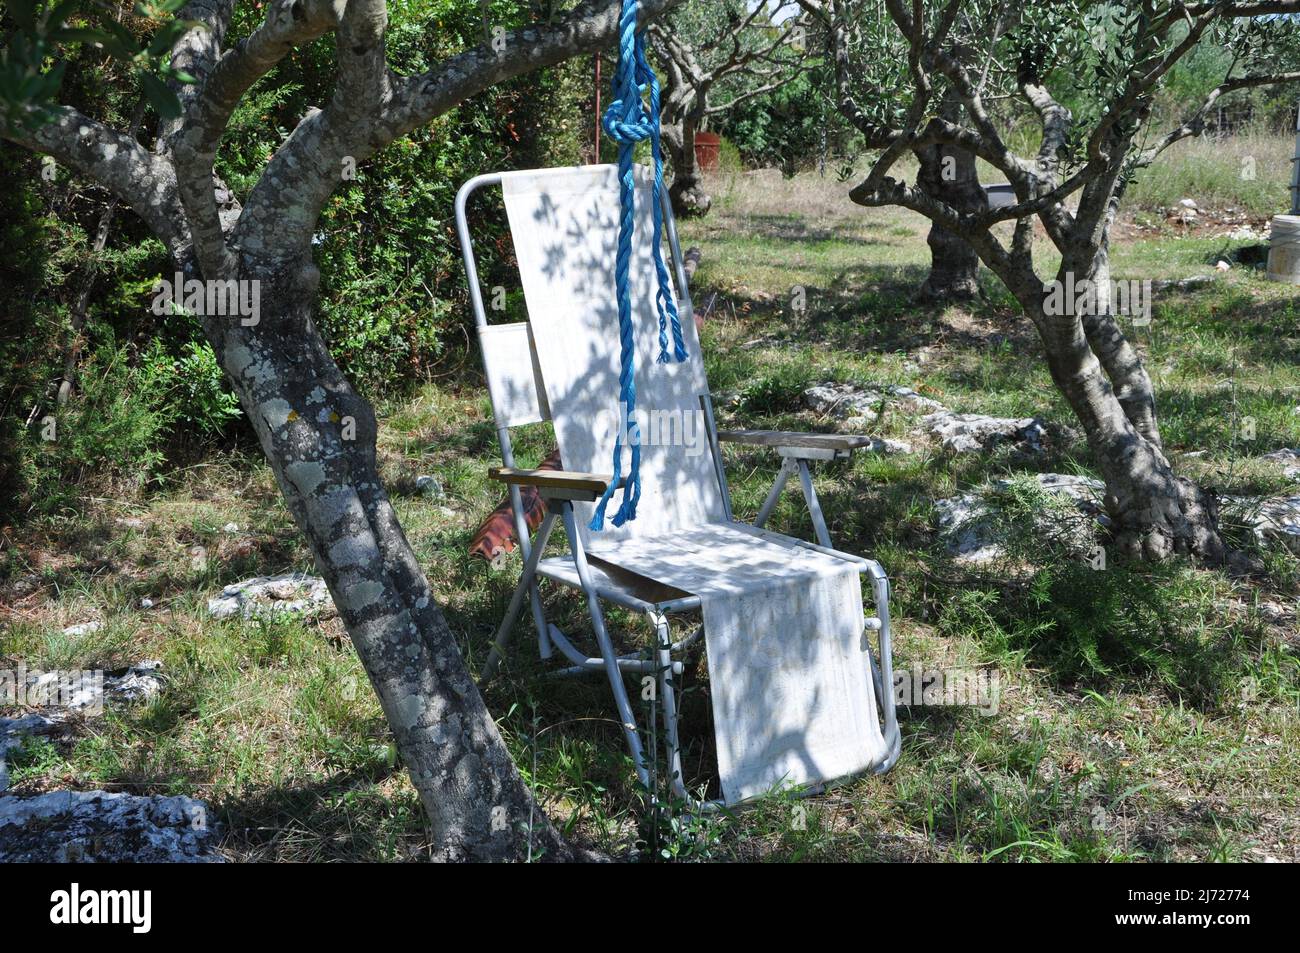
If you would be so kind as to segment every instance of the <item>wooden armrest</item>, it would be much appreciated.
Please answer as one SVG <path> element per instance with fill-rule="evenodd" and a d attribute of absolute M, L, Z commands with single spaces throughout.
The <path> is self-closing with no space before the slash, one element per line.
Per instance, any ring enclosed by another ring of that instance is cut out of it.
<path fill-rule="evenodd" d="M 526 485 L 546 489 L 572 490 L 602 495 L 612 480 L 612 475 L 607 475 L 544 469 L 527 469 L 500 467 L 489 468 L 489 478 L 509 484 Z"/>
<path fill-rule="evenodd" d="M 817 434 L 763 430 L 738 430 L 736 431 L 718 431 L 718 439 L 722 442 L 728 442 L 759 446 L 804 448 L 834 451 L 873 447 L 875 438 L 863 435 Z"/>

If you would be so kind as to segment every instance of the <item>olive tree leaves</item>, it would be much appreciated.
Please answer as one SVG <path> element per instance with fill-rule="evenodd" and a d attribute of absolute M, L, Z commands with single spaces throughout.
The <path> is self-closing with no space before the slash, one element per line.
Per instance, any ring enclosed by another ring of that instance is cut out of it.
<path fill-rule="evenodd" d="M 136 72 L 148 102 L 161 117 L 171 119 L 180 115 L 181 104 L 173 88 L 178 85 L 193 82 L 193 77 L 171 66 L 170 50 L 182 34 L 196 25 L 175 16 L 186 0 L 137 0 L 129 26 L 117 19 L 112 8 L 101 0 L 8 0 L 8 24 L 11 28 L 0 50 L 0 128 L 34 130 L 52 119 L 68 57 L 76 47 L 92 47 Z"/>

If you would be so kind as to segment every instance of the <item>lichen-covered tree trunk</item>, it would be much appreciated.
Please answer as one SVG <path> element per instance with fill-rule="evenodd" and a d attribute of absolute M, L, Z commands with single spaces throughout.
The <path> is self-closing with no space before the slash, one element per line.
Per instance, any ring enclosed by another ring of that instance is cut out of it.
<path fill-rule="evenodd" d="M 1090 320 L 1095 329 L 1090 333 L 1074 315 L 1050 314 L 1044 289 L 1027 280 L 1011 286 L 1022 307 L 1039 331 L 1052 379 L 1070 405 L 1082 427 L 1106 486 L 1105 506 L 1111 521 L 1111 536 L 1120 555 L 1157 561 L 1176 554 L 1193 555 L 1217 564 L 1226 554 L 1217 530 L 1218 506 L 1212 494 L 1186 478 L 1177 476 L 1161 448 L 1149 380 L 1144 398 L 1134 391 L 1122 402 L 1113 380 L 1090 341 L 1104 333 L 1112 343 L 1110 355 L 1132 350 L 1112 315 L 1106 314 Z M 1133 355 L 1139 369 L 1142 363 Z"/>
<path fill-rule="evenodd" d="M 205 330 L 254 427 L 290 511 L 309 544 L 347 630 L 379 698 L 400 753 L 431 822 L 435 856 L 441 860 L 569 859 L 574 856 L 533 801 L 463 660 L 458 647 L 386 495 L 376 465 L 376 418 L 369 404 L 354 391 L 330 355 L 312 320 L 319 274 L 307 254 L 293 260 L 244 260 L 240 280 L 260 282 L 260 321 L 247 327 L 236 319 L 205 318 Z"/>
<path fill-rule="evenodd" d="M 1122 193 L 1122 189 L 1110 200 L 1102 237 L 1086 275 L 1097 292 L 1098 308 L 1081 319 L 1089 344 L 1113 385 L 1118 399 L 1128 418 L 1141 435 L 1158 449 L 1162 449 L 1162 440 L 1157 422 L 1154 390 L 1150 377 L 1140 356 L 1123 331 L 1112 312 L 1112 287 L 1109 248 L 1109 232 L 1116 216 Z"/>

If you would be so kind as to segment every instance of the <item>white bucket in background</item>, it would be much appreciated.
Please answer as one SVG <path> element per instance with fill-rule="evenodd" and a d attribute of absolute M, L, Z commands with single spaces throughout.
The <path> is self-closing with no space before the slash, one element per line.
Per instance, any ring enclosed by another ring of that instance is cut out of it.
<path fill-rule="evenodd" d="M 1275 215 L 1271 221 L 1270 247 L 1266 274 L 1269 280 L 1300 284 L 1300 215 Z"/>

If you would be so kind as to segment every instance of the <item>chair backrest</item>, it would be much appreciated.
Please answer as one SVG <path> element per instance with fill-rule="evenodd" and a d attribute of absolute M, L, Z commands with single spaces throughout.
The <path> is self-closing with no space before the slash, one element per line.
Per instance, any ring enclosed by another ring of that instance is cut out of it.
<path fill-rule="evenodd" d="M 609 165 L 503 173 L 501 182 L 528 312 L 528 325 L 500 325 L 481 328 L 485 362 L 498 425 L 508 426 L 552 419 L 565 470 L 610 473 L 619 420 L 620 343 L 614 275 L 620 205 L 617 168 Z M 636 519 L 616 529 L 608 520 L 604 532 L 588 534 L 588 545 L 726 520 L 723 497 L 711 450 L 707 422 L 701 401 L 709 391 L 686 289 L 677 288 L 688 358 L 660 365 L 658 316 L 653 297 L 657 285 L 652 256 L 651 170 L 636 167 L 636 225 L 631 266 L 637 408 L 642 434 L 642 495 Z M 593 505 L 577 504 L 580 525 L 585 526 Z"/>

